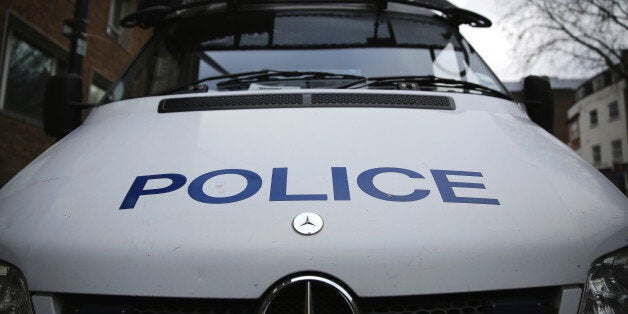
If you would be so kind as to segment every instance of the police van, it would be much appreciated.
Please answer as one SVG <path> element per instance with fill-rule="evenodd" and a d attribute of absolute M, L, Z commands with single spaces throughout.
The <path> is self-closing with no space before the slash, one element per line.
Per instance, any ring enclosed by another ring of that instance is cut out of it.
<path fill-rule="evenodd" d="M 523 102 L 516 102 L 458 29 L 460 25 L 490 27 L 489 19 L 441 0 L 309 1 L 146 1 L 122 21 L 125 26 L 153 28 L 151 39 L 81 126 L 76 99 L 80 78 L 69 75 L 52 79 L 47 92 L 46 131 L 61 138 L 0 190 L 0 313 L 295 313 L 628 313 L 628 200 L 594 168 L 550 134 L 553 126 L 551 92 L 547 79 L 526 77 Z"/>

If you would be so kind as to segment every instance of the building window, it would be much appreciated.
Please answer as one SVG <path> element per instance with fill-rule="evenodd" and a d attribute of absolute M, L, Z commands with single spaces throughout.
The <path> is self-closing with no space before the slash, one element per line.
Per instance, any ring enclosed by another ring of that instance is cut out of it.
<path fill-rule="evenodd" d="M 593 91 L 597 91 L 605 87 L 605 77 L 602 73 L 602 75 L 599 75 L 593 79 L 592 83 L 593 87 Z"/>
<path fill-rule="evenodd" d="M 579 125 L 577 120 L 569 124 L 569 137 L 571 141 L 575 140 L 579 138 Z"/>
<path fill-rule="evenodd" d="M 113 36 L 117 39 L 122 31 L 122 27 L 120 26 L 119 22 L 122 17 L 122 2 L 124 1 L 118 0 L 111 0 L 110 3 L 110 12 L 107 32 Z"/>
<path fill-rule="evenodd" d="M 614 101 L 608 105 L 609 115 L 609 120 L 611 121 L 619 118 L 619 109 L 617 101 Z"/>
<path fill-rule="evenodd" d="M 585 97 L 585 89 L 583 85 L 576 90 L 576 101 L 580 100 Z"/>
<path fill-rule="evenodd" d="M 96 71 L 92 69 L 90 84 L 89 86 L 88 103 L 93 104 L 97 104 L 102 100 L 105 95 L 107 90 L 111 87 L 111 81 L 110 81 L 102 75 Z"/>
<path fill-rule="evenodd" d="M 595 145 L 593 146 L 592 147 L 592 154 L 593 164 L 596 165 L 596 166 L 601 164 L 601 150 L 599 145 Z"/>
<path fill-rule="evenodd" d="M 65 64 L 44 48 L 51 44 L 33 29 L 24 30 L 24 26 L 16 28 L 23 30 L 19 32 L 12 28 L 17 24 L 15 16 L 9 15 L 9 26 L 4 47 L 4 57 L 0 106 L 5 113 L 35 124 L 40 124 L 43 120 L 43 106 L 46 83 L 49 77 L 65 70 Z"/>
<path fill-rule="evenodd" d="M 90 104 L 96 104 L 100 102 L 100 101 L 104 96 L 106 92 L 106 89 L 98 85 L 92 83 L 89 87 L 88 102 Z"/>
<path fill-rule="evenodd" d="M 613 162 L 616 163 L 622 163 L 623 161 L 623 153 L 622 149 L 621 140 L 615 140 L 611 142 L 612 150 Z"/>
<path fill-rule="evenodd" d="M 110 0 L 110 9 L 108 25 L 107 30 L 108 33 L 122 43 L 126 42 L 130 39 L 128 35 L 128 29 L 124 29 L 119 23 L 122 18 L 131 13 L 132 9 L 132 1 L 128 0 Z"/>
<path fill-rule="evenodd" d="M 598 119 L 597 110 L 593 110 L 589 112 L 590 120 L 590 127 L 592 128 L 596 127 L 598 123 Z"/>

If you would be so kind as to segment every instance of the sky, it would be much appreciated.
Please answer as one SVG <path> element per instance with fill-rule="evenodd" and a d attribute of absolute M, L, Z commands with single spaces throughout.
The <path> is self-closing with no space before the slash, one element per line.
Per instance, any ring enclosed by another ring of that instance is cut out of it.
<path fill-rule="evenodd" d="M 461 31 L 463 35 L 478 52 L 498 76 L 503 81 L 518 81 L 523 77 L 529 75 L 544 75 L 565 78 L 572 78 L 589 77 L 597 73 L 594 71 L 581 71 L 576 74 L 573 69 L 565 68 L 557 68 L 548 64 L 544 64 L 540 63 L 529 69 L 525 69 L 520 65 L 524 62 L 518 56 L 514 45 L 514 41 L 509 38 L 509 33 L 517 30 L 512 30 L 506 29 L 506 25 L 500 17 L 507 13 L 509 0 L 448 0 L 452 3 L 462 8 L 476 12 L 490 19 L 494 24 L 489 28 L 475 28 L 465 25 L 461 26 Z"/>

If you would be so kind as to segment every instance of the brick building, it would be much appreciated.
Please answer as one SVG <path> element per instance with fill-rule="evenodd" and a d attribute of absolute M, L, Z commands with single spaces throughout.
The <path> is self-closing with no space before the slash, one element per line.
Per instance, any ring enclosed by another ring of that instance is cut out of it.
<path fill-rule="evenodd" d="M 43 130 L 42 119 L 43 98 L 46 80 L 49 76 L 65 71 L 68 57 L 69 40 L 62 33 L 63 20 L 73 18 L 74 0 L 0 0 L 0 31 L 2 35 L 0 46 L 0 137 L 0 188 L 31 161 L 54 143 L 54 139 L 46 135 Z M 150 31 L 138 29 L 123 29 L 118 25 L 119 18 L 134 10 L 137 0 L 90 0 L 87 33 L 87 53 L 84 59 L 83 82 L 84 102 L 95 102 L 101 97 L 150 36 Z"/>

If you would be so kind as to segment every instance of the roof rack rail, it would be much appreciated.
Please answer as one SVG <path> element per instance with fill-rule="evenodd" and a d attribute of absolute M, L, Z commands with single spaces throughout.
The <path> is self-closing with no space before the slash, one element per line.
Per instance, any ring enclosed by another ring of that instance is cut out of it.
<path fill-rule="evenodd" d="M 338 1 L 324 0 L 307 1 L 283 0 L 203 0 L 193 1 L 171 0 L 139 0 L 137 11 L 121 19 L 120 25 L 127 28 L 137 27 L 148 28 L 158 26 L 166 22 L 169 15 L 178 11 L 204 5 L 220 3 L 225 3 L 227 7 L 237 10 L 238 5 L 261 4 L 314 4 L 337 3 L 359 3 L 372 4 L 378 8 L 385 8 L 389 2 L 398 3 L 415 6 L 437 11 L 443 14 L 445 19 L 457 26 L 463 24 L 469 25 L 473 27 L 490 27 L 493 23 L 487 18 L 474 12 L 457 7 L 446 0 L 370 0 L 365 1 L 353 0 Z"/>

